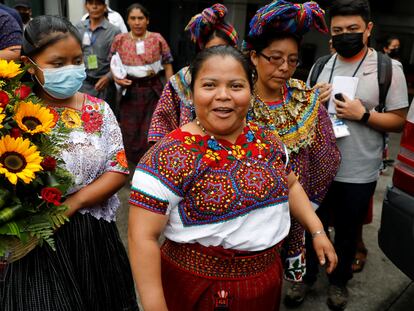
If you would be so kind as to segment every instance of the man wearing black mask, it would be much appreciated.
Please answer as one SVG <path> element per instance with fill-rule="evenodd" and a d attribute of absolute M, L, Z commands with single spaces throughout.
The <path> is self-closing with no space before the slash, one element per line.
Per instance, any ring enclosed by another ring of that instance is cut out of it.
<path fill-rule="evenodd" d="M 336 51 L 325 64 L 317 79 L 317 87 L 321 87 L 321 95 L 325 101 L 330 100 L 331 112 L 336 109 L 336 116 L 349 132 L 338 136 L 337 143 L 342 155 L 341 165 L 324 201 L 316 212 L 323 222 L 326 230 L 329 224 L 329 215 L 333 215 L 333 224 L 335 231 L 335 248 L 339 259 L 337 268 L 330 274 L 327 304 L 333 310 L 344 310 L 348 300 L 347 282 L 353 277 L 352 265 L 356 252 L 358 231 L 361 227 L 368 210 L 369 201 L 374 193 L 382 160 L 383 132 L 398 132 L 402 130 L 408 105 L 407 87 L 401 64 L 392 59 L 392 74 L 391 81 L 385 101 L 385 112 L 379 112 L 375 110 L 379 105 L 379 88 L 377 76 L 378 56 L 376 51 L 367 46 L 373 27 L 370 17 L 370 8 L 367 0 L 334 0 L 330 9 L 332 45 Z M 318 269 L 316 255 L 307 245 L 307 270 L 303 283 L 296 284 L 288 291 L 285 301 L 291 305 L 299 305 L 304 299 L 308 290 L 316 280 Z M 343 94 L 335 96 L 331 90 L 341 88 L 341 86 L 331 84 L 335 81 L 350 79 L 355 87 L 354 100 Z M 306 242 L 311 245 L 313 237 L 307 237 Z M 308 81 L 312 75 L 311 70 Z"/>

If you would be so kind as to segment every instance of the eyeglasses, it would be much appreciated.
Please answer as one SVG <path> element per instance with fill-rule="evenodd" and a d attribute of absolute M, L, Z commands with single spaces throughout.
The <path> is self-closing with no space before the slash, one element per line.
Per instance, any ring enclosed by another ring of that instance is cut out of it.
<path fill-rule="evenodd" d="M 300 63 L 299 59 L 296 57 L 290 57 L 286 59 L 280 56 L 268 56 L 264 54 L 261 52 L 257 53 L 264 58 L 273 65 L 279 67 L 282 65 L 286 62 L 287 62 L 288 66 L 292 68 L 296 68 Z"/>

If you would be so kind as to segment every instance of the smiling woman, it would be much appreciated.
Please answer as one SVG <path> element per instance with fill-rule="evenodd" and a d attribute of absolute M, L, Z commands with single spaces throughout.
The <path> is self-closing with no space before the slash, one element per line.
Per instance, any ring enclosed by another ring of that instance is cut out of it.
<path fill-rule="evenodd" d="M 129 241 L 131 265 L 143 305 L 145 309 L 178 311 L 231 310 L 243 311 L 252 310 L 275 311 L 279 306 L 282 277 L 279 251 L 281 242 L 288 232 L 290 224 L 289 210 L 295 215 L 299 215 L 304 225 L 312 232 L 323 232 L 320 222 L 316 217 L 305 194 L 291 171 L 286 150 L 276 136 L 252 123 L 245 122 L 251 96 L 251 71 L 247 59 L 237 50 L 229 46 L 216 46 L 199 52 L 190 68 L 192 79 L 191 85 L 196 115 L 196 119 L 164 137 L 144 156 L 138 165 L 134 175 L 130 200 Z M 315 241 L 315 247 L 322 258 L 328 258 L 330 271 L 335 266 L 336 260 L 332 247 L 325 235 L 321 234 Z M 163 232 L 167 239 L 160 250 L 157 243 L 159 235 Z"/>

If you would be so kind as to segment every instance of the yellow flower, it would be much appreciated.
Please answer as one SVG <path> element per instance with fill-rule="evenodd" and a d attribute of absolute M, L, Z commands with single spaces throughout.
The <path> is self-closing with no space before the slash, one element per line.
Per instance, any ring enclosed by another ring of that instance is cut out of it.
<path fill-rule="evenodd" d="M 3 112 L 3 108 L 0 108 L 0 129 L 3 128 L 2 122 L 6 116 L 6 115 L 1 112 Z"/>
<path fill-rule="evenodd" d="M 193 145 L 191 144 L 195 143 L 196 139 L 195 136 L 187 136 L 185 137 L 185 141 L 184 143 L 188 145 Z"/>
<path fill-rule="evenodd" d="M 13 78 L 19 74 L 23 72 L 20 68 L 20 65 L 15 63 L 16 62 L 12 61 L 9 62 L 5 60 L 1 59 L 0 62 L 0 78 Z"/>
<path fill-rule="evenodd" d="M 40 155 L 40 153 L 34 145 L 31 146 L 30 140 L 19 137 L 15 139 L 8 135 L 0 139 L 0 174 L 4 174 L 11 184 L 16 184 L 19 178 L 26 184 L 30 183 L 35 177 L 35 173 L 43 169 L 40 164 L 43 159 Z"/>
<path fill-rule="evenodd" d="M 212 149 L 207 149 L 206 153 L 206 157 L 209 159 L 215 160 L 216 161 L 221 160 L 221 158 L 218 153 L 211 150 Z"/>
<path fill-rule="evenodd" d="M 77 128 L 82 124 L 81 119 L 79 115 L 75 110 L 69 109 L 65 109 L 62 114 L 61 117 L 61 119 L 68 128 Z"/>
<path fill-rule="evenodd" d="M 30 102 L 20 102 L 17 109 L 14 119 L 22 130 L 31 134 L 42 133 L 49 133 L 55 124 L 54 121 L 54 116 L 49 109 L 38 104 L 34 104 Z"/>
<path fill-rule="evenodd" d="M 235 145 L 233 146 L 232 147 L 232 155 L 238 159 L 240 159 L 246 154 L 245 149 L 244 151 L 240 145 Z"/>

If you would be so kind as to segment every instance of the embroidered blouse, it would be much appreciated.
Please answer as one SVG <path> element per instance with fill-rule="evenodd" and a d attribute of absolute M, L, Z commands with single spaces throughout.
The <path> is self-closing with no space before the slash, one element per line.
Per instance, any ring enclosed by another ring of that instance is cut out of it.
<path fill-rule="evenodd" d="M 124 174 L 128 174 L 128 166 L 123 145 L 121 132 L 116 119 L 108 104 L 102 100 L 85 94 L 85 99 L 83 104 L 81 110 L 77 110 L 65 107 L 49 107 L 54 115 L 57 122 L 53 131 L 54 135 L 69 131 L 69 138 L 60 143 L 61 157 L 64 160 L 66 169 L 71 172 L 75 179 L 75 183 L 68 193 L 73 193 L 88 185 L 98 178 L 106 172 L 115 172 Z M 79 210 L 82 214 L 89 213 L 96 218 L 111 221 L 115 221 L 115 213 L 120 204 L 117 195 L 114 195 L 106 201 L 95 206 Z"/>
<path fill-rule="evenodd" d="M 148 134 L 148 142 L 156 142 L 172 131 L 192 121 L 194 108 L 191 99 L 191 92 L 190 87 L 191 79 L 191 75 L 188 67 L 184 67 L 180 71 L 173 75 L 165 86 L 152 117 L 151 123 Z"/>
<path fill-rule="evenodd" d="M 283 100 L 276 102 L 265 103 L 257 97 L 254 98 L 253 107 L 249 114 L 249 118 L 273 131 L 279 135 L 282 141 L 288 147 L 293 170 L 298 177 L 301 184 L 316 209 L 325 196 L 332 181 L 335 176 L 340 164 L 340 154 L 333 131 L 332 125 L 325 107 L 318 101 L 318 92 L 307 88 L 304 82 L 291 78 L 286 84 L 283 90 Z M 297 221 L 293 221 L 291 231 L 286 242 L 287 255 L 285 275 L 290 280 L 300 281 L 305 271 L 304 244 L 304 230 Z"/>
<path fill-rule="evenodd" d="M 111 54 L 118 52 L 123 64 L 127 70 L 127 74 L 139 78 L 148 76 L 150 71 L 157 73 L 163 69 L 162 65 L 172 63 L 173 59 L 169 46 L 161 34 L 147 31 L 146 37 L 141 41 L 133 40 L 129 32 L 117 35 L 112 43 Z M 142 51 L 137 51 L 137 43 L 142 42 Z"/>
<path fill-rule="evenodd" d="M 273 246 L 285 238 L 289 231 L 290 221 L 288 206 L 288 194 L 287 175 L 290 171 L 286 149 L 274 135 L 253 125 L 246 127 L 233 146 L 228 141 L 212 139 L 208 136 L 193 135 L 178 129 L 170 133 L 161 140 L 142 158 L 135 171 L 130 199 L 131 204 L 169 217 L 164 233 L 167 238 L 179 243 L 199 243 L 205 246 L 220 246 L 231 249 L 251 251 L 263 250 Z"/>

